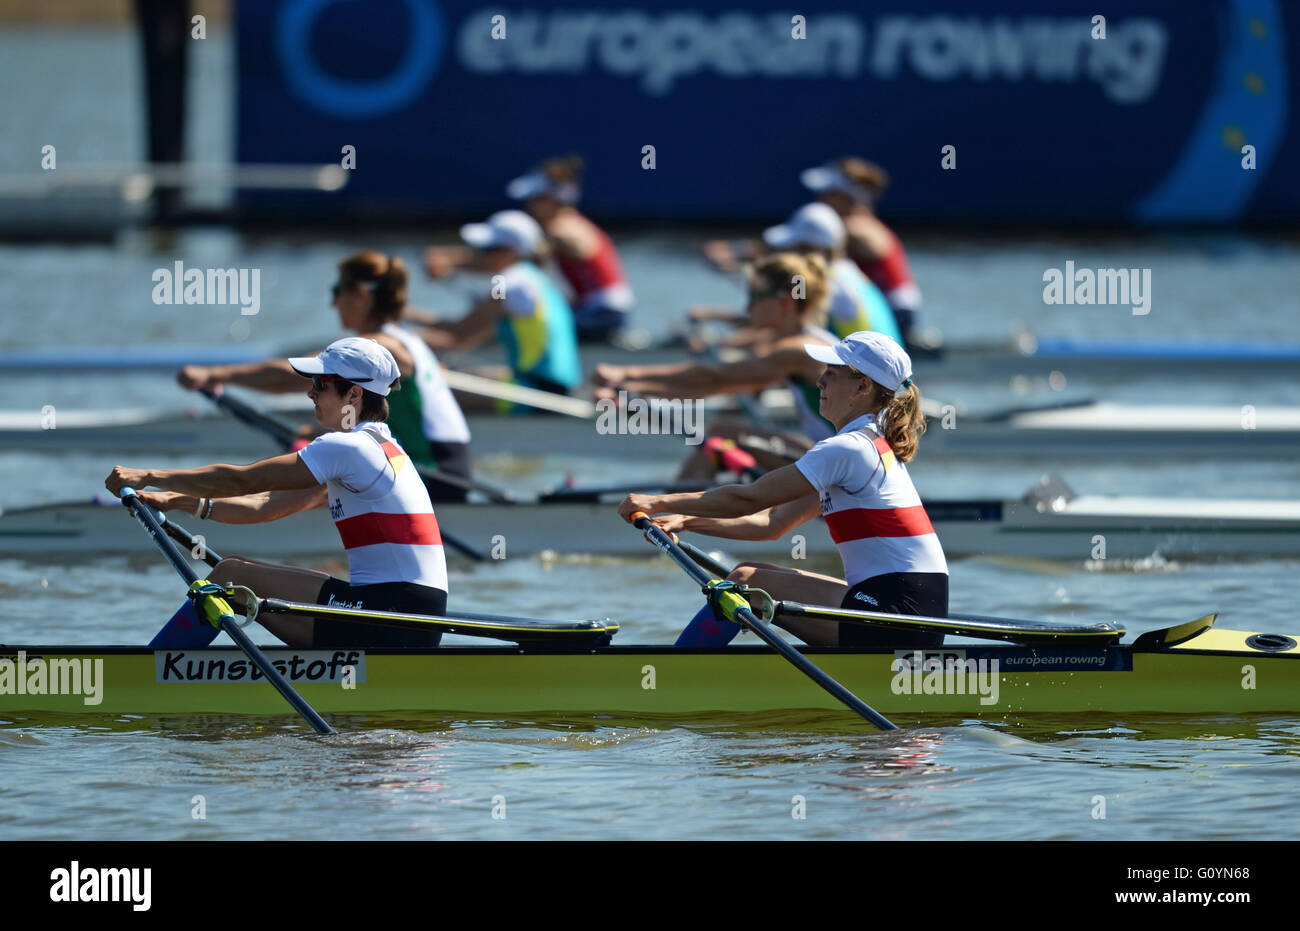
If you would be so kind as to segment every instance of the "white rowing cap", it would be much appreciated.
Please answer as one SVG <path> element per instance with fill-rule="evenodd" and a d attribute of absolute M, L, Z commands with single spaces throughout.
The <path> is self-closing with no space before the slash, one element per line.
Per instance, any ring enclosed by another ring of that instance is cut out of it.
<path fill-rule="evenodd" d="M 460 232 L 462 239 L 470 245 L 480 249 L 499 247 L 508 247 L 525 256 L 534 254 L 544 239 L 544 233 L 535 220 L 525 212 L 518 210 L 505 210 L 493 214 L 483 223 L 473 223 L 462 226 Z"/>
<path fill-rule="evenodd" d="M 331 374 L 360 385 L 366 390 L 382 396 L 388 396 L 392 385 L 400 380 L 400 370 L 391 352 L 373 339 L 358 337 L 347 337 L 333 342 L 317 356 L 288 358 L 289 363 L 299 375 L 307 376 Z"/>
<path fill-rule="evenodd" d="M 846 240 L 846 232 L 842 219 L 832 208 L 822 202 L 813 202 L 798 208 L 785 223 L 767 228 L 763 234 L 764 241 L 773 248 L 780 249 L 807 246 L 835 251 L 843 250 Z"/>
<path fill-rule="evenodd" d="M 874 331 L 858 331 L 831 346 L 816 344 L 805 344 L 805 351 L 812 359 L 827 365 L 845 365 L 866 376 L 890 391 L 895 392 L 912 378 L 912 365 L 910 356 L 894 339 L 882 333 Z"/>

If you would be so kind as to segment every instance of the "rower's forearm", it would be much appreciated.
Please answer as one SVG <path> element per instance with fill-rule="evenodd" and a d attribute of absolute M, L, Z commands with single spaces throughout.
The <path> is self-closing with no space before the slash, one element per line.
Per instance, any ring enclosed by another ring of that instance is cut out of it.
<path fill-rule="evenodd" d="M 695 492 L 658 496 L 654 513 L 675 513 L 697 518 L 739 518 L 752 515 L 756 505 L 746 493 L 747 485 L 724 485 L 702 493 Z"/>
<path fill-rule="evenodd" d="M 182 470 L 152 470 L 146 473 L 144 484 L 165 490 L 188 495 L 221 498 L 245 495 L 255 491 L 254 481 L 244 467 L 225 464 L 217 464 L 196 469 Z"/>
<path fill-rule="evenodd" d="M 215 376 L 222 382 L 271 393 L 285 393 L 306 391 L 307 380 L 297 374 L 285 360 L 217 367 L 214 371 Z"/>
<path fill-rule="evenodd" d="M 692 517 L 685 520 L 680 530 L 704 535 L 736 540 L 755 541 L 778 539 L 781 534 L 774 531 L 774 527 L 770 520 L 770 511 L 764 511 L 756 514 L 735 518 L 716 518 Z"/>
<path fill-rule="evenodd" d="M 657 370 L 630 370 L 620 386 L 630 392 L 665 398 L 702 398 L 718 392 L 717 376 L 710 367 L 688 363 L 676 366 L 664 366 Z"/>

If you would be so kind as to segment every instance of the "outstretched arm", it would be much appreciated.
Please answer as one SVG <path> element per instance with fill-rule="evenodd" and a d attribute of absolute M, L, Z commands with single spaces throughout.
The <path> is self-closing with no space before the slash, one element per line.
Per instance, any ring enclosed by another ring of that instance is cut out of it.
<path fill-rule="evenodd" d="M 468 350 L 486 342 L 491 338 L 493 329 L 505 311 L 501 302 L 488 296 L 476 302 L 468 314 L 459 321 L 437 323 L 431 326 L 421 327 L 416 331 L 433 349 L 456 350 Z"/>
<path fill-rule="evenodd" d="M 820 497 L 813 494 L 750 515 L 736 518 L 717 518 L 691 517 L 678 514 L 656 516 L 653 521 L 664 530 L 674 533 L 687 531 L 722 538 L 753 541 L 779 539 L 798 526 L 820 514 Z"/>
<path fill-rule="evenodd" d="M 661 495 L 630 494 L 619 507 L 619 514 L 628 521 L 635 512 L 642 511 L 648 514 L 673 513 L 702 518 L 741 518 L 790 502 L 816 495 L 816 491 L 794 464 L 770 471 L 754 483 L 725 485 L 702 492 Z"/>
<path fill-rule="evenodd" d="M 324 505 L 327 501 L 327 486 L 320 485 L 313 488 L 269 492 L 235 497 L 212 499 L 211 510 L 206 513 L 207 519 L 228 524 L 254 524 L 272 521 Z M 193 514 L 204 506 L 204 496 L 189 495 L 172 492 L 141 492 L 140 497 L 147 503 L 159 510 Z"/>
<path fill-rule="evenodd" d="M 138 490 L 148 486 L 190 495 L 223 498 L 272 491 L 315 488 L 320 484 L 298 455 L 294 452 L 246 465 L 215 464 L 192 469 L 139 470 L 116 465 L 104 484 L 115 495 L 128 484 Z"/>
<path fill-rule="evenodd" d="M 801 350 L 783 349 L 776 352 L 729 363 L 704 363 L 632 367 L 598 366 L 596 371 L 597 383 L 604 387 L 619 388 L 649 396 L 672 398 L 696 398 L 719 394 L 759 391 L 806 367 L 806 356 Z"/>
<path fill-rule="evenodd" d="M 261 362 L 223 366 L 185 366 L 177 373 L 177 380 L 184 388 L 192 390 L 203 387 L 213 387 L 224 384 L 232 384 L 269 393 L 283 393 L 304 392 L 308 386 L 308 381 L 296 373 L 285 359 L 272 359 Z"/>

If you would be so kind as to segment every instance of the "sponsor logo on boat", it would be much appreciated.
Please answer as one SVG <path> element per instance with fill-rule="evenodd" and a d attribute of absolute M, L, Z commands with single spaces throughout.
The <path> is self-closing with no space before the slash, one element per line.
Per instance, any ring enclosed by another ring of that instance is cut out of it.
<path fill-rule="evenodd" d="M 103 658 L 52 658 L 28 657 L 25 651 L 19 651 L 16 658 L 0 657 L 0 695 L 82 695 L 85 705 L 99 705 L 103 700 Z"/>
<path fill-rule="evenodd" d="M 261 671 L 241 651 L 155 651 L 156 683 L 247 683 L 266 679 Z M 354 670 L 347 682 L 365 682 L 365 652 L 358 650 L 300 651 L 269 656 L 272 666 L 291 683 L 344 683 L 349 669 Z"/>
<path fill-rule="evenodd" d="M 1043 274 L 1043 302 L 1049 305 L 1129 305 L 1133 315 L 1148 315 L 1151 309 L 1151 268 L 1088 268 L 1076 269 L 1073 260 L 1068 260 L 1064 269 L 1048 268 Z"/>
<path fill-rule="evenodd" d="M 238 305 L 243 316 L 258 315 L 260 308 L 260 268 L 185 268 L 184 263 L 178 259 L 171 268 L 155 268 L 151 279 L 154 283 L 151 300 L 157 305 Z"/>
<path fill-rule="evenodd" d="M 994 705 L 998 702 L 1000 684 L 999 661 L 995 658 L 967 657 L 964 650 L 929 652 L 915 651 L 896 651 L 890 669 L 896 674 L 891 682 L 891 691 L 896 695 L 979 695 L 981 705 Z"/>
<path fill-rule="evenodd" d="M 1112 666 L 1112 657 L 1108 651 L 1087 652 L 1078 651 L 1041 653 L 1028 651 L 1023 653 L 1006 655 L 1002 661 L 1007 668 L 1014 670 L 1024 668 L 1058 668 L 1075 670 L 1084 669 L 1104 669 Z"/>
<path fill-rule="evenodd" d="M 626 391 L 619 390 L 617 399 L 604 398 L 596 402 L 596 432 L 602 435 L 684 435 L 686 445 L 699 445 L 704 441 L 704 403 L 702 399 L 670 399 L 630 397 Z"/>
<path fill-rule="evenodd" d="M 73 860 L 67 869 L 57 868 L 51 872 L 50 900 L 54 902 L 130 902 L 135 912 L 149 911 L 151 905 L 151 868 L 137 868 L 81 867 L 79 861 Z"/>

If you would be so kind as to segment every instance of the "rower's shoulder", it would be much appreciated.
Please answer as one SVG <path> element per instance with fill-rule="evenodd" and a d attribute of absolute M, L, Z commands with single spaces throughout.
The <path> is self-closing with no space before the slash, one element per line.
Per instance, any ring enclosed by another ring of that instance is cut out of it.
<path fill-rule="evenodd" d="M 850 252 L 856 255 L 867 254 L 874 258 L 879 258 L 891 251 L 896 239 L 895 235 L 886 224 L 873 214 L 853 214 L 845 219 L 845 227 L 850 247 Z"/>
<path fill-rule="evenodd" d="M 361 334 L 365 338 L 372 339 L 390 351 L 394 357 L 403 376 L 408 376 L 414 368 L 414 359 L 410 352 L 402 341 L 389 333 L 379 330 Z"/>

